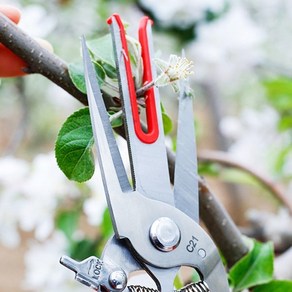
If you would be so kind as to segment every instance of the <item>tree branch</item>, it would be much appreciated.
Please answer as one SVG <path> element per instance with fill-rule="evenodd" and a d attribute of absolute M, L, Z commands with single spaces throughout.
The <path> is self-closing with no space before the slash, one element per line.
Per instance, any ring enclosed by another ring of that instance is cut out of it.
<path fill-rule="evenodd" d="M 247 253 L 248 249 L 244 242 L 241 234 L 239 230 L 225 209 L 222 205 L 218 200 L 214 194 L 209 188 L 206 182 L 203 178 L 200 178 L 199 183 L 200 217 L 205 224 L 209 231 L 216 244 L 222 253 L 226 260 L 229 267 L 230 267 Z M 172 151 L 167 148 L 167 153 L 169 168 L 170 176 L 172 184 L 174 181 L 175 156 Z"/>
<path fill-rule="evenodd" d="M 53 82 L 61 87 L 82 103 L 87 105 L 87 100 L 86 96 L 75 88 L 69 77 L 67 65 L 60 59 L 43 48 L 33 39 L 22 31 L 6 17 L 0 13 L 0 40 L 3 44 L 26 62 L 29 67 L 29 72 L 34 73 L 38 73 L 48 78 Z M 242 239 L 241 234 L 230 217 L 206 185 L 205 181 L 200 180 L 200 207 L 201 217 L 209 230 L 213 238 L 222 252 L 229 266 L 230 266 L 246 254 L 248 250 Z M 175 158 L 174 154 L 168 149 L 168 158 L 170 175 L 173 181 Z M 124 129 L 118 129 L 119 133 L 124 137 Z"/>
<path fill-rule="evenodd" d="M 231 168 L 235 168 L 243 171 L 244 172 L 249 174 L 259 182 L 261 186 L 271 193 L 276 199 L 288 209 L 292 215 L 292 205 L 285 194 L 283 192 L 279 185 L 278 185 L 270 179 L 262 174 L 234 160 L 224 152 L 220 151 L 206 150 L 200 152 L 198 156 L 199 161 L 207 163 L 217 163 L 225 167 Z"/>
<path fill-rule="evenodd" d="M 0 13 L 0 42 L 3 44 L 28 64 L 28 68 L 24 68 L 24 71 L 28 73 L 38 73 L 46 77 L 69 93 L 82 103 L 87 105 L 87 97 L 75 87 L 70 78 L 68 72 L 68 67 L 64 61 L 44 48 L 35 40 L 20 29 L 10 20 L 4 14 Z"/>

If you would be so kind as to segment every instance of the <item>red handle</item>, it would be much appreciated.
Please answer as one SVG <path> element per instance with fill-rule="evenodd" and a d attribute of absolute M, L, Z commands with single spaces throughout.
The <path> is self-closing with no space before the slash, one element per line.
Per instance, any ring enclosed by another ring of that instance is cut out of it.
<path fill-rule="evenodd" d="M 148 90 L 145 94 L 146 117 L 147 123 L 147 132 L 144 132 L 142 128 L 138 108 L 137 97 L 132 73 L 129 54 L 125 32 L 125 30 L 120 17 L 118 14 L 114 14 L 107 22 L 111 25 L 112 19 L 110 19 L 114 16 L 120 29 L 120 33 L 122 45 L 124 52 L 124 58 L 126 70 L 126 74 L 129 91 L 133 120 L 135 132 L 138 138 L 143 142 L 149 144 L 154 143 L 157 139 L 159 135 L 158 119 L 157 116 L 155 100 L 154 89 L 153 87 Z M 147 28 L 149 21 L 152 21 L 147 17 L 143 17 L 140 22 L 139 31 L 139 41 L 141 45 L 142 51 L 141 55 L 142 55 L 144 71 L 143 74 L 143 82 L 144 84 L 152 81 L 152 77 L 151 64 L 150 54 L 148 45 Z"/>

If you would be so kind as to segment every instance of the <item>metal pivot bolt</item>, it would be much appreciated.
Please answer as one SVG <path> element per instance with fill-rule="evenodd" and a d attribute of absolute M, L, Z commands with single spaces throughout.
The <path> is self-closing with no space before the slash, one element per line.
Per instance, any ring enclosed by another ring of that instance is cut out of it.
<path fill-rule="evenodd" d="M 179 228 L 174 221 L 167 217 L 161 217 L 154 221 L 150 229 L 150 238 L 154 246 L 158 249 L 162 251 L 167 252 L 174 250 L 178 245 L 180 241 L 181 237 L 181 233 Z"/>
<path fill-rule="evenodd" d="M 127 277 L 124 271 L 122 270 L 117 270 L 115 271 L 114 271 L 110 274 L 108 279 L 110 286 L 114 289 L 118 291 L 123 291 L 127 284 Z"/>

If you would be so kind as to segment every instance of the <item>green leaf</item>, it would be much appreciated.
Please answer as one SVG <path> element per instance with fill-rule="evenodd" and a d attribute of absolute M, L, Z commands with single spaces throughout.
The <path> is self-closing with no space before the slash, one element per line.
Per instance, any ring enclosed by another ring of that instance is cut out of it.
<path fill-rule="evenodd" d="M 292 80 L 287 78 L 280 78 L 282 77 L 274 79 L 264 81 L 263 83 L 266 90 L 267 97 L 274 107 L 280 111 L 284 111 L 291 110 L 292 108 Z"/>
<path fill-rule="evenodd" d="M 99 62 L 105 71 L 107 76 L 111 79 L 117 79 L 117 74 L 115 60 L 114 56 L 113 51 L 112 39 L 110 33 L 100 38 L 93 40 L 87 42 L 87 45 L 92 54 L 95 61 Z M 127 40 L 129 54 L 130 56 L 132 73 L 134 78 L 136 87 L 139 88 L 142 84 L 143 69 L 141 57 L 141 50 L 139 42 L 133 38 L 126 36 Z"/>
<path fill-rule="evenodd" d="M 282 280 L 273 280 L 267 284 L 261 285 L 253 289 L 253 292 L 287 292 L 292 291 L 292 281 Z"/>
<path fill-rule="evenodd" d="M 63 172 L 70 180 L 74 180 L 78 182 L 83 182 L 91 178 L 94 172 L 94 159 L 92 151 L 93 140 L 93 136 L 89 112 L 89 108 L 83 108 L 70 116 L 63 125 L 58 135 L 55 147 L 55 153 L 58 165 Z"/>
<path fill-rule="evenodd" d="M 73 234 L 76 229 L 80 213 L 76 210 L 67 210 L 59 213 L 56 218 L 56 227 L 62 231 L 63 231 L 66 236 L 69 240 L 71 240 Z"/>
<path fill-rule="evenodd" d="M 252 176 L 244 171 L 233 168 L 225 168 L 227 169 L 222 169 L 219 174 L 220 178 L 221 178 L 225 181 L 232 183 L 243 184 L 245 184 L 253 186 L 259 186 L 259 184 L 257 180 Z"/>
<path fill-rule="evenodd" d="M 101 65 L 105 73 L 109 78 L 113 79 L 117 79 L 117 73 L 116 68 L 106 63 L 102 63 Z"/>
<path fill-rule="evenodd" d="M 241 291 L 244 289 L 269 282 L 273 279 L 273 246 L 271 242 L 265 243 L 254 242 L 254 246 L 253 247 L 248 254 L 235 264 L 230 270 L 229 276 L 231 283 L 234 292 Z"/>
<path fill-rule="evenodd" d="M 95 71 L 96 72 L 98 81 L 100 86 L 102 85 L 106 77 L 106 73 L 103 67 L 97 62 L 93 62 Z"/>
<path fill-rule="evenodd" d="M 290 115 L 287 115 L 283 116 L 280 120 L 278 124 L 278 127 L 280 131 L 284 131 L 292 129 L 292 116 Z"/>
<path fill-rule="evenodd" d="M 163 123 L 164 133 L 166 135 L 171 132 L 172 128 L 173 128 L 173 124 L 171 119 L 166 113 L 162 113 L 162 119 Z"/>
<path fill-rule="evenodd" d="M 75 63 L 71 63 L 68 65 L 69 75 L 73 83 L 81 92 L 86 93 L 86 87 L 84 75 L 84 71 L 82 62 L 77 62 Z M 105 80 L 106 74 L 102 66 L 98 63 L 93 63 L 99 85 L 101 86 Z"/>
<path fill-rule="evenodd" d="M 292 154 L 292 145 L 289 145 L 280 150 L 277 156 L 277 158 L 275 162 L 275 170 L 280 173 L 282 170 L 286 162 L 290 159 L 289 156 L 290 155 Z"/>
<path fill-rule="evenodd" d="M 81 92 L 86 93 L 86 87 L 85 83 L 83 66 L 81 62 L 77 62 L 79 63 L 70 63 L 68 66 L 69 75 L 73 83 L 76 87 L 76 88 L 80 90 Z"/>
<path fill-rule="evenodd" d="M 201 175 L 218 176 L 220 172 L 222 169 L 218 164 L 209 162 L 208 163 L 204 162 L 199 162 L 198 167 L 198 171 Z"/>
<path fill-rule="evenodd" d="M 77 260 L 82 260 L 97 253 L 98 241 L 90 239 L 82 239 L 82 240 L 75 242 L 70 246 L 70 257 L 71 257 Z"/>
<path fill-rule="evenodd" d="M 130 57 L 131 65 L 132 72 L 135 83 L 136 88 L 140 88 L 142 86 L 143 80 L 142 81 L 143 73 L 143 68 L 141 54 L 141 46 L 139 42 L 135 39 L 127 35 L 127 43 Z"/>
<path fill-rule="evenodd" d="M 162 121 L 163 122 L 164 134 L 166 135 L 171 132 L 172 128 L 173 128 L 173 124 L 171 119 L 167 114 L 164 107 L 161 102 Z"/>
<path fill-rule="evenodd" d="M 113 234 L 113 230 L 112 223 L 110 215 L 108 208 L 106 208 L 104 212 L 103 217 L 102 223 L 100 227 L 101 232 L 102 236 L 104 239 L 108 238 Z"/>
<path fill-rule="evenodd" d="M 115 61 L 113 51 L 112 39 L 110 34 L 108 34 L 98 39 L 87 41 L 87 46 L 94 56 L 95 61 L 101 61 L 105 63 L 110 65 L 115 68 Z"/>

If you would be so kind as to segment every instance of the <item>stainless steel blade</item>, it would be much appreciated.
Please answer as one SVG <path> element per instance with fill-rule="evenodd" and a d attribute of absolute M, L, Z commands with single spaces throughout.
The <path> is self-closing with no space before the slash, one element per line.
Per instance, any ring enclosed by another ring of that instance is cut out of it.
<path fill-rule="evenodd" d="M 130 101 L 129 90 L 126 75 L 126 68 L 124 58 L 124 53 L 121 41 L 120 30 L 116 21 L 113 17 L 111 27 L 112 37 L 114 41 L 114 47 L 120 86 L 120 91 L 122 94 L 123 104 L 126 120 L 127 139 L 134 183 L 134 188 L 145 196 L 157 200 L 173 205 L 174 203 L 173 195 L 170 186 L 170 181 L 168 172 L 168 168 L 161 114 L 159 94 L 157 89 L 155 87 L 156 105 L 157 113 L 159 124 L 159 136 L 156 142 L 150 144 L 146 144 L 140 141 L 137 136 L 134 129 L 133 119 Z M 151 28 L 148 24 L 147 30 L 148 34 L 148 43 L 152 44 Z M 153 79 L 156 77 L 155 70 L 152 68 Z M 150 46 L 151 55 L 153 55 L 153 48 Z"/>
<path fill-rule="evenodd" d="M 194 118 L 192 97 L 188 93 L 188 81 L 183 81 L 180 85 L 179 108 L 177 138 L 176 161 L 175 165 L 174 188 L 174 192 L 175 206 L 197 222 L 199 221 L 199 209 L 198 186 L 197 159 L 197 154 L 195 140 Z"/>
<path fill-rule="evenodd" d="M 101 92 L 98 84 L 93 66 L 91 62 L 84 38 L 82 40 L 82 49 L 84 64 L 85 76 L 88 100 L 93 131 L 96 145 L 97 155 L 101 172 L 103 183 L 112 220 L 115 231 L 117 235 L 117 222 L 111 205 L 117 201 L 116 197 L 121 196 L 123 192 L 128 192 L 132 191 L 131 187 L 129 183 L 123 163 L 113 133 L 106 109 L 103 101 Z"/>
<path fill-rule="evenodd" d="M 99 153 L 104 154 L 100 159 L 101 166 L 108 177 L 111 177 L 116 175 L 122 191 L 127 191 L 131 189 L 123 162 L 119 151 L 116 142 L 109 119 L 98 83 L 96 78 L 96 74 L 93 67 L 84 38 L 82 40 L 82 48 L 84 64 L 85 76 L 88 100 L 93 131 L 94 136 L 95 140 L 97 146 L 103 142 L 105 143 L 110 152 L 111 153 Z M 111 160 L 111 167 L 115 169 L 114 173 L 109 171 L 104 167 L 109 163 L 104 163 Z M 98 147 L 98 153 L 103 149 Z"/>

